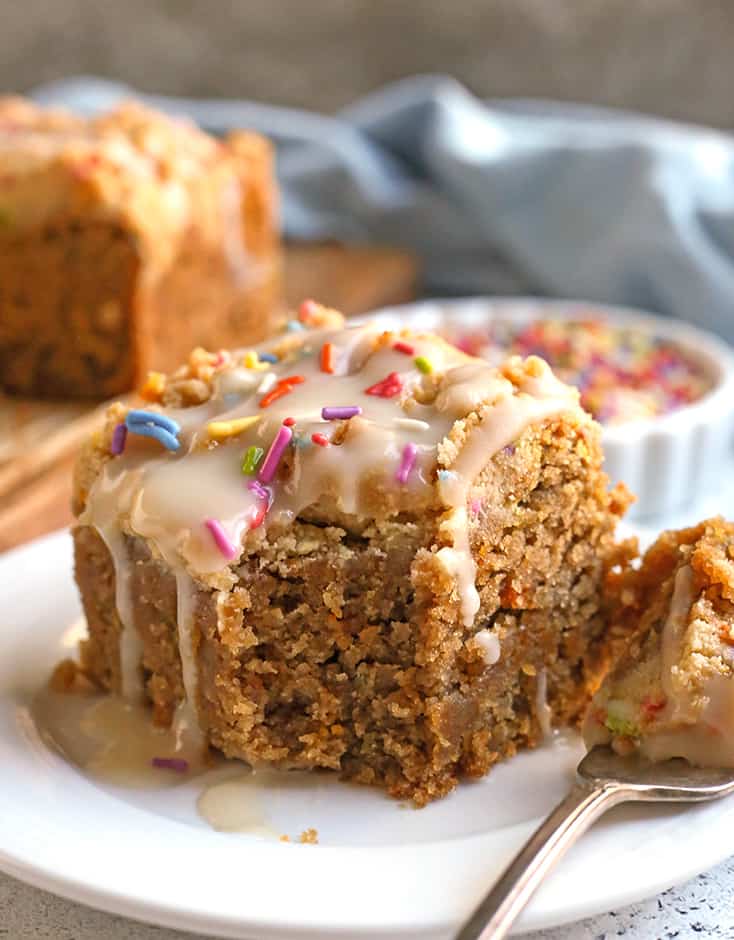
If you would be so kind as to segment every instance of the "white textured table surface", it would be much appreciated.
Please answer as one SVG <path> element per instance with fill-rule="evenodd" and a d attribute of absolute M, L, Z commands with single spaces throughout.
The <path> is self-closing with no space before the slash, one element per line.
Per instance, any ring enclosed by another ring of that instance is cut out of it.
<path fill-rule="evenodd" d="M 709 872 L 698 876 L 681 887 L 672 889 L 648 901 L 571 925 L 525 935 L 526 940 L 608 940 L 619 937 L 639 940 L 681 940 L 700 937 L 715 940 L 732 940 L 734 936 L 734 857 Z M 0 874 L 0 938 L 11 940 L 193 940 L 209 940 L 203 935 L 193 935 L 146 925 L 103 913 L 60 899 Z"/>

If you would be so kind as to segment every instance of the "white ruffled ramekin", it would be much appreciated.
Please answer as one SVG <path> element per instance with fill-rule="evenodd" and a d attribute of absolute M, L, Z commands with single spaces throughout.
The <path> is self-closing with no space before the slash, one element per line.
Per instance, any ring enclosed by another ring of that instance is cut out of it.
<path fill-rule="evenodd" d="M 632 309 L 590 303 L 526 298 L 470 298 L 429 300 L 379 310 L 360 319 L 382 322 L 388 328 L 402 326 L 440 331 L 442 327 L 472 330 L 484 326 L 492 319 L 526 322 L 537 319 L 598 319 L 610 324 L 631 327 L 651 335 L 672 341 L 687 357 L 701 364 L 713 380 L 712 389 L 697 401 L 664 415 L 603 427 L 603 440 L 606 470 L 613 482 L 623 481 L 638 499 L 629 515 L 637 518 L 671 513 L 695 501 L 720 483 L 722 473 L 729 469 L 734 417 L 734 351 L 726 343 L 709 333 L 682 322 L 655 316 Z"/>

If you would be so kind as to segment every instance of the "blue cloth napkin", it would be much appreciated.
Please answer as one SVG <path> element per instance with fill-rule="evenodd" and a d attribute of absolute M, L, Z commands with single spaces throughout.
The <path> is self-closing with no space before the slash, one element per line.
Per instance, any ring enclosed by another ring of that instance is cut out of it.
<path fill-rule="evenodd" d="M 597 108 L 532 101 L 480 101 L 452 79 L 425 75 L 393 84 L 333 116 L 239 101 L 190 99 L 137 95 L 152 106 L 190 117 L 214 133 L 249 126 L 276 140 L 285 234 L 299 239 L 325 238 L 391 244 L 412 250 L 423 260 L 425 292 L 468 295 L 478 293 L 547 295 L 634 305 L 695 322 L 734 340 L 734 137 L 717 131 Z M 136 92 L 116 83 L 82 77 L 38 88 L 34 97 L 45 104 L 62 104 L 92 114 Z"/>

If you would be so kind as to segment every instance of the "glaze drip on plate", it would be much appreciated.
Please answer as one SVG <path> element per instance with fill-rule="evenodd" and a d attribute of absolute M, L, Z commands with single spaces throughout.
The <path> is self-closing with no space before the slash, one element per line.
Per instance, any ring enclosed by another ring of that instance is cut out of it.
<path fill-rule="evenodd" d="M 196 633 L 194 581 L 209 589 L 230 587 L 243 549 L 256 544 L 271 527 L 287 527 L 304 512 L 317 516 L 322 506 L 346 528 L 361 520 L 438 510 L 442 516 L 435 552 L 454 581 L 464 624 L 471 626 L 479 606 L 470 540 L 472 484 L 494 454 L 511 444 L 529 425 L 569 411 L 579 423 L 589 420 L 579 407 L 577 393 L 557 380 L 542 359 L 510 360 L 501 370 L 470 357 L 433 335 L 385 332 L 374 325 L 313 329 L 294 322 L 289 332 L 255 349 L 213 354 L 195 351 L 189 364 L 165 382 L 149 409 L 129 415 L 120 405 L 112 407 L 105 433 L 108 440 L 123 421 L 128 431 L 123 453 L 107 458 L 91 487 L 79 524 L 95 526 L 110 547 L 119 584 L 129 583 L 128 557 L 114 548 L 118 536 L 141 536 L 177 575 L 179 638 L 189 721 L 196 712 Z M 121 590 L 119 604 L 124 694 L 137 694 L 129 650 L 136 628 Z"/>

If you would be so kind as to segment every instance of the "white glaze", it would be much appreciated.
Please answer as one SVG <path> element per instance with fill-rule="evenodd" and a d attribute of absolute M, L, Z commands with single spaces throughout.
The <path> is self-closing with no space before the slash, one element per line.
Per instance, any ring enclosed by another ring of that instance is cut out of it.
<path fill-rule="evenodd" d="M 501 656 L 501 647 L 499 639 L 494 632 L 488 629 L 482 629 L 473 638 L 473 644 L 480 649 L 482 656 L 486 665 L 490 666 L 496 664 L 499 660 Z"/>
<path fill-rule="evenodd" d="M 537 678 L 536 695 L 536 711 L 538 720 L 543 738 L 547 738 L 552 735 L 552 711 L 547 700 L 547 670 L 544 668 L 539 671 Z"/>
<path fill-rule="evenodd" d="M 665 710 L 671 721 L 682 720 L 691 715 L 692 704 L 688 696 L 684 695 L 681 686 L 675 679 L 677 664 L 680 660 L 683 637 L 693 599 L 693 571 L 689 565 L 682 565 L 676 573 L 668 614 L 661 634 L 662 684 L 669 708 Z"/>

